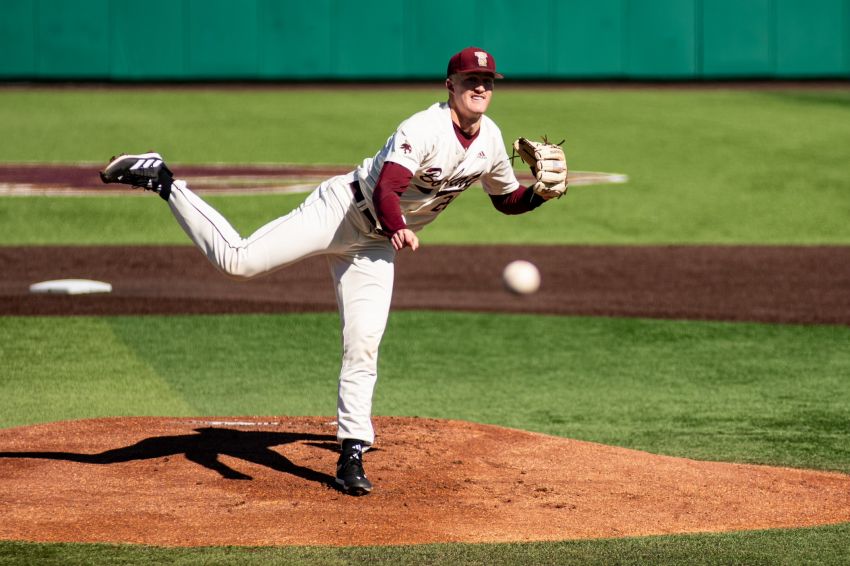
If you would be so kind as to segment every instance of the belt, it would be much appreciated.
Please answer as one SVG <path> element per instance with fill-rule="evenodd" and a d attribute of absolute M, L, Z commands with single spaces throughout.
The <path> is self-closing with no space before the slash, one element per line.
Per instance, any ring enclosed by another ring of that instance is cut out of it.
<path fill-rule="evenodd" d="M 375 232 L 375 233 L 386 236 L 386 232 L 378 227 L 378 224 L 373 214 L 369 208 L 361 189 L 359 181 L 355 179 L 349 184 L 354 197 L 356 206 L 366 218 L 372 226 Z"/>

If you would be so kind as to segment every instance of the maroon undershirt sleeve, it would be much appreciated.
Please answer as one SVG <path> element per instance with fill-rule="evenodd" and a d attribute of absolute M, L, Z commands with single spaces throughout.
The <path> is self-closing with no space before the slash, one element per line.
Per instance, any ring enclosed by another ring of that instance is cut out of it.
<path fill-rule="evenodd" d="M 531 211 L 545 202 L 545 199 L 536 194 L 531 188 L 520 185 L 519 188 L 512 192 L 504 195 L 489 195 L 496 209 L 505 214 L 511 215 L 520 214 Z"/>
<path fill-rule="evenodd" d="M 400 208 L 400 196 L 408 187 L 413 175 L 406 167 L 393 162 L 385 162 L 379 175 L 372 199 L 378 221 L 384 231 L 391 235 L 406 227 Z"/>

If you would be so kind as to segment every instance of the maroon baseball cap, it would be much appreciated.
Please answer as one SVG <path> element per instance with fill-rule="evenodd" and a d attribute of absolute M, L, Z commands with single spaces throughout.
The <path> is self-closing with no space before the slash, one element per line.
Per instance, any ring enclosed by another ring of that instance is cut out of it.
<path fill-rule="evenodd" d="M 496 71 L 495 59 L 487 52 L 481 48 L 473 47 L 468 47 L 452 56 L 448 64 L 447 73 L 447 77 L 457 73 L 486 73 L 500 79 L 505 77 Z"/>

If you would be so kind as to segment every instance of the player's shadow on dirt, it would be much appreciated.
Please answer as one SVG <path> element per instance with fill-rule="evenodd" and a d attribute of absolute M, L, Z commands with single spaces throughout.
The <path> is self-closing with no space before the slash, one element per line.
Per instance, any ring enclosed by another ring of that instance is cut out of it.
<path fill-rule="evenodd" d="M 335 485 L 333 476 L 296 464 L 270 447 L 305 441 L 309 444 L 333 451 L 337 450 L 335 436 L 319 434 L 248 431 L 209 427 L 194 429 L 199 434 L 153 437 L 142 440 L 135 444 L 94 454 L 84 454 L 65 452 L 0 452 L 0 458 L 32 458 L 62 460 L 90 464 L 106 465 L 131 461 L 161 458 L 183 454 L 190 461 L 217 472 L 224 478 L 236 480 L 250 480 L 254 478 L 230 467 L 219 460 L 219 455 L 225 455 L 268 467 L 274 470 L 331 486 Z"/>

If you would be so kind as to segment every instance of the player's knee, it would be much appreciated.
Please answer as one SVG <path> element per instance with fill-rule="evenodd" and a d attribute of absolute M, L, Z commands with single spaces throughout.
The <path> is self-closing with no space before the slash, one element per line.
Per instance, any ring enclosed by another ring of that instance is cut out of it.
<path fill-rule="evenodd" d="M 376 331 L 367 332 L 347 334 L 344 345 L 344 356 L 347 361 L 354 364 L 366 366 L 377 366 L 377 361 L 378 351 L 380 344 L 382 332 Z"/>
<path fill-rule="evenodd" d="M 221 271 L 231 279 L 239 281 L 247 281 L 261 274 L 262 271 L 244 262 L 237 262 L 233 263 L 227 264 L 221 266 Z"/>
<path fill-rule="evenodd" d="M 230 269 L 222 269 L 222 272 L 230 279 L 236 281 L 247 281 L 253 277 L 243 273 L 239 271 L 235 271 Z"/>
<path fill-rule="evenodd" d="M 249 280 L 265 272 L 265 266 L 246 253 L 244 249 L 234 248 L 231 252 L 226 254 L 217 262 L 220 269 L 227 276 L 235 280 Z"/>

